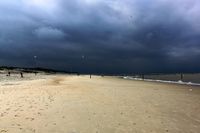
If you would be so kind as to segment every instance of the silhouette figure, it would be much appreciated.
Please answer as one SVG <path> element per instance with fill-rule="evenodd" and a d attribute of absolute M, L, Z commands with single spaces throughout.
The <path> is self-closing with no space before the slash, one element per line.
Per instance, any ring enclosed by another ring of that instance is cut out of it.
<path fill-rule="evenodd" d="M 7 72 L 9 73 L 5 76 L 10 76 L 10 72 Z"/>
<path fill-rule="evenodd" d="M 37 72 L 34 72 L 36 77 L 37 73 Z"/>
<path fill-rule="evenodd" d="M 20 72 L 21 78 L 23 78 L 23 74 L 24 73 Z"/>

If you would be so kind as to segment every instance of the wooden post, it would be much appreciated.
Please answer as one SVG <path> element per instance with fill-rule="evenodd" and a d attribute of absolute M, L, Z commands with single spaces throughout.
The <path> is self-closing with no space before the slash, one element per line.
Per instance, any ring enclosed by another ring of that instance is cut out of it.
<path fill-rule="evenodd" d="M 183 74 L 181 72 L 181 82 L 183 79 Z"/>
<path fill-rule="evenodd" d="M 144 81 L 144 74 L 142 74 L 142 78 Z"/>

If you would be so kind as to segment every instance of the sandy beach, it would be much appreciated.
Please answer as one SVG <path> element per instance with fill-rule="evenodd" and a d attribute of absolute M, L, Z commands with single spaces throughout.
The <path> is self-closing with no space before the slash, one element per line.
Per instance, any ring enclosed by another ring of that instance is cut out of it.
<path fill-rule="evenodd" d="M 0 133 L 167 133 L 199 133 L 200 129 L 200 86 L 181 85 L 162 83 L 128 80 L 115 77 L 108 77 L 92 76 L 92 80 L 87 76 L 59 75 L 38 75 L 33 78 L 14 80 L 2 80 L 0 83 Z"/>

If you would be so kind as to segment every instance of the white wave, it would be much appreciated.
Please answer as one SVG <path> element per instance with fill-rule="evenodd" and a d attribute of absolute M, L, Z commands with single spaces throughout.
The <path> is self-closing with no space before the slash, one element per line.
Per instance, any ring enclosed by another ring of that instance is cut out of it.
<path fill-rule="evenodd" d="M 176 81 L 171 81 L 163 80 L 149 79 L 136 78 L 127 76 L 122 78 L 125 78 L 123 79 L 137 80 L 141 81 L 144 80 L 142 81 L 156 82 L 167 83 L 180 84 L 187 85 L 191 85 L 200 86 L 200 84 L 198 83 L 186 82 L 180 81 L 182 80 Z"/>

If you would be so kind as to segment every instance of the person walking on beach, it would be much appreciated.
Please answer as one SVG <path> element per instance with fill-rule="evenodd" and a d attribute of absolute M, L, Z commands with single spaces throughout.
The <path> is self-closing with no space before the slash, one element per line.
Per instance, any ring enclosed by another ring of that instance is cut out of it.
<path fill-rule="evenodd" d="M 37 73 L 37 72 L 34 72 L 36 77 Z"/>
<path fill-rule="evenodd" d="M 10 76 L 10 72 L 7 72 L 9 73 L 5 76 Z"/>
<path fill-rule="evenodd" d="M 21 78 L 23 78 L 23 74 L 24 73 L 20 72 Z"/>

